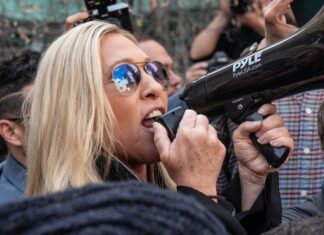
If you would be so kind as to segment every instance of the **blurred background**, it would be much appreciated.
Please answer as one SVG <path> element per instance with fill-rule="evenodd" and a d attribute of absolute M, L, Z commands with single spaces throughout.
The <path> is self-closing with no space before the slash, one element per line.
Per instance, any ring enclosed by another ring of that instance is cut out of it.
<path fill-rule="evenodd" d="M 125 0 L 117 2 L 127 2 L 130 6 L 130 10 L 132 14 L 133 25 L 135 33 L 148 35 L 159 41 L 168 49 L 169 53 L 173 56 L 176 70 L 183 75 L 184 73 L 183 69 L 188 67 L 190 63 L 188 54 L 190 45 L 193 38 L 212 18 L 215 14 L 218 0 Z M 49 43 L 64 31 L 64 23 L 67 16 L 85 9 L 84 0 L 0 0 L 0 56 L 5 57 L 13 52 L 19 51 L 28 48 L 35 50 L 42 50 Z"/>

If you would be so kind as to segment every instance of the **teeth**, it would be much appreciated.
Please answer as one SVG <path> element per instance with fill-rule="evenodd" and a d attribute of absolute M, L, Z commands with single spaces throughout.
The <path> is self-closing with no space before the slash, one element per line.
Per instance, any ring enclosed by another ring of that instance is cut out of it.
<path fill-rule="evenodd" d="M 159 110 L 155 110 L 151 112 L 145 119 L 148 119 L 158 117 L 162 115 L 162 112 Z"/>

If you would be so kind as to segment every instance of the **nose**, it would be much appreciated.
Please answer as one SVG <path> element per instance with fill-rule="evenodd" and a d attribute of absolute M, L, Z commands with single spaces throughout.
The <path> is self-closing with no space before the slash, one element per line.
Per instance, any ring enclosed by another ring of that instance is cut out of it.
<path fill-rule="evenodd" d="M 162 95 L 163 94 L 165 94 L 165 90 L 163 86 L 159 83 L 151 76 L 146 73 L 147 72 L 141 71 L 142 72 L 141 85 L 140 83 L 141 91 L 141 98 L 144 99 L 150 98 L 151 99 L 156 99 Z"/>

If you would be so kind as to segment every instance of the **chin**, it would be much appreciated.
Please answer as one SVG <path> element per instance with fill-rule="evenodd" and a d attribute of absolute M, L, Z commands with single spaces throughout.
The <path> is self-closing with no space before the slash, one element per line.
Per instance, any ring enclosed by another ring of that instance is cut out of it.
<path fill-rule="evenodd" d="M 148 163 L 153 164 L 151 163 L 159 162 L 160 160 L 160 156 L 157 150 L 154 145 L 154 148 L 147 149 L 143 150 L 142 160 L 143 159 L 145 159 L 145 162 Z"/>

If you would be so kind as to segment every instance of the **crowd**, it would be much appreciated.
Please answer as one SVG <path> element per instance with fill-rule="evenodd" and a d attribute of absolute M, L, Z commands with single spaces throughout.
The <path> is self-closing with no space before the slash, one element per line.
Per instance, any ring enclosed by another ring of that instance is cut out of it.
<path fill-rule="evenodd" d="M 175 139 L 171 141 L 164 127 L 155 120 L 177 104 L 173 102 L 178 95 L 181 84 L 189 83 L 220 65 L 209 63 L 219 51 L 230 61 L 262 49 L 294 34 L 299 29 L 291 9 L 292 0 L 267 0 L 252 1 L 246 11 L 240 14 L 234 13 L 228 0 L 219 0 L 218 10 L 214 18 L 193 40 L 190 53 L 193 63 L 183 79 L 174 71 L 172 58 L 165 48 L 153 38 L 131 34 L 114 24 L 97 20 L 76 24 L 90 16 L 85 11 L 66 18 L 66 32 L 55 40 L 42 54 L 28 51 L 0 62 L 0 155 L 6 158 L 0 165 L 0 234 L 262 234 L 306 234 L 321 234 L 324 226 L 324 188 L 322 184 L 324 173 L 323 145 L 324 119 L 323 90 L 309 91 L 279 100 L 272 104 L 264 104 L 257 111 L 264 119 L 260 121 L 247 121 L 238 125 L 233 123 L 226 114 L 207 117 L 192 110 L 186 110 L 180 122 Z M 290 151 L 290 158 L 279 170 L 270 166 L 251 139 L 254 132 L 260 144 L 269 144 L 273 147 L 287 147 Z"/>

